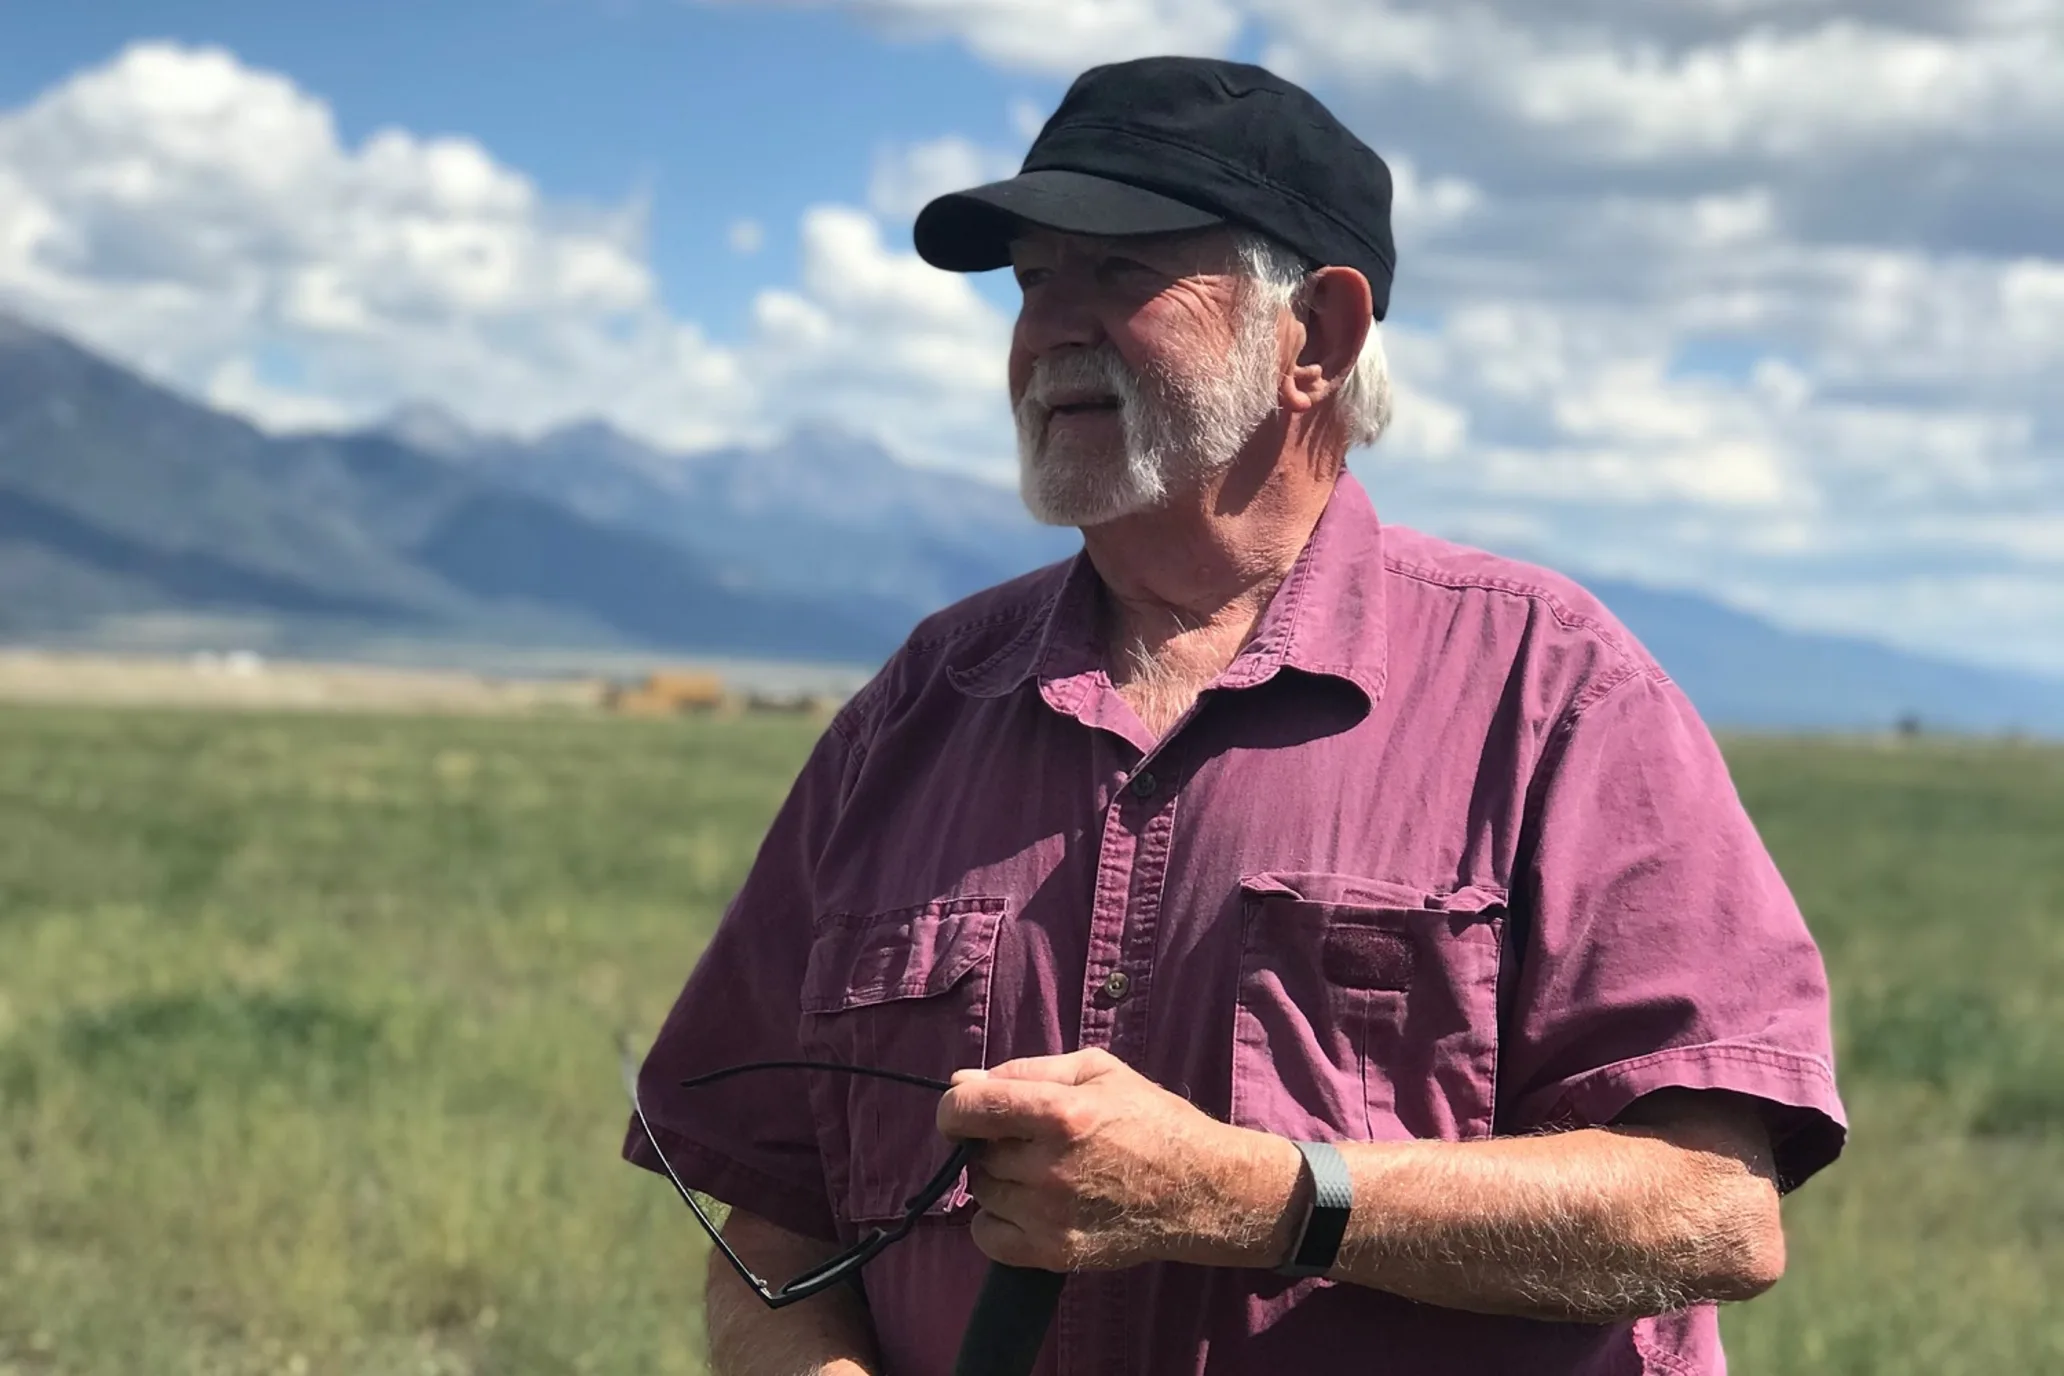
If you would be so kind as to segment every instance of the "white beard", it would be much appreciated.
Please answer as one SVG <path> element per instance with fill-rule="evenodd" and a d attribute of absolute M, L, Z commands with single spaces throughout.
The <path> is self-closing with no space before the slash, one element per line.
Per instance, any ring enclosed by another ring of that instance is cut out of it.
<path fill-rule="evenodd" d="M 1050 525 L 1088 527 L 1159 507 L 1223 472 L 1278 406 L 1275 312 L 1244 301 L 1239 327 L 1227 356 L 1219 365 L 1163 367 L 1136 375 L 1110 343 L 1039 359 L 1015 412 L 1022 500 L 1035 519 Z M 1121 446 L 1051 435 L 1049 397 L 1085 391 L 1106 393 L 1120 398 Z"/>

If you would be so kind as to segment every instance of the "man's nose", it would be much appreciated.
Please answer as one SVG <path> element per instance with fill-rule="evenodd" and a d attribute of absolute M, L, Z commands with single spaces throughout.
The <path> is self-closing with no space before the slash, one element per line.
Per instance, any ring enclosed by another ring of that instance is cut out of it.
<path fill-rule="evenodd" d="M 1018 322 L 1019 339 L 1030 354 L 1037 358 L 1062 348 L 1088 348 L 1103 343 L 1104 333 L 1088 284 L 1058 271 L 1035 291 L 1027 294 L 1021 305 Z"/>

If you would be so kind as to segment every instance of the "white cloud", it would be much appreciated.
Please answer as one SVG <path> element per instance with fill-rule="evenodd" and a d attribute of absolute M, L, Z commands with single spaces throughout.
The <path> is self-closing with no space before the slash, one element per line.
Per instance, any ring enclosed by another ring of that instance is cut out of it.
<path fill-rule="evenodd" d="M 1241 6 L 1229 0 L 828 0 L 855 13 L 894 38 L 956 38 L 984 59 L 1012 69 L 1068 77 L 1093 64 L 1169 52 L 1221 54 L 1231 46 L 1242 26 Z M 791 5 L 823 5 L 827 0 L 776 0 Z M 737 0 L 704 0 L 708 3 L 741 3 Z"/>
<path fill-rule="evenodd" d="M 1896 146 L 1917 136 L 1944 132 L 1981 137 L 2064 115 L 2064 86 L 2055 80 L 2064 46 L 2054 20 L 2011 19 L 1979 33 L 1930 32 L 1881 24 L 1865 10 L 1818 16 L 1809 27 L 1734 26 L 1673 49 L 1653 27 L 1664 6 L 1610 5 L 1610 24 L 1552 10 L 1372 3 L 1314 7 L 1283 0 L 1257 0 L 1272 29 L 1271 63 L 1326 84 L 1406 78 L 1456 91 L 1568 141 L 1569 151 L 1584 158 L 1640 160 L 1739 153 L 1786 157 L 1848 145 Z"/>
<path fill-rule="evenodd" d="M 1387 161 L 1393 180 L 1392 218 L 1396 232 L 1408 247 L 1421 237 L 1430 238 L 1458 224 L 1480 208 L 1484 199 L 1481 190 L 1467 181 L 1455 177 L 1425 178 L 1409 156 L 1395 155 Z"/>
<path fill-rule="evenodd" d="M 380 131 L 355 150 L 340 143 L 328 107 L 281 76 L 248 68 L 226 51 L 143 43 L 0 117 L 0 301 L 207 399 L 276 428 L 368 421 L 407 399 L 429 396 L 481 428 L 527 431 L 593 414 L 657 441 L 684 448 L 773 435 L 805 416 L 843 422 L 890 440 L 915 458 L 976 464 L 1008 454 L 1001 384 L 1004 324 L 966 285 L 887 247 L 865 212 L 822 208 L 803 221 L 801 287 L 762 295 L 755 336 L 726 348 L 663 308 L 644 251 L 641 207 L 585 208 L 554 202 L 474 142 Z M 741 252 L 757 245 L 759 226 L 741 222 L 730 235 Z M 289 360 L 290 385 L 268 361 Z"/>
<path fill-rule="evenodd" d="M 1716 0 L 1664 6 L 1597 0 L 1547 7 L 1504 0 L 1449 7 L 1409 0 L 1312 8 L 1255 0 L 1272 63 L 1307 80 L 1399 168 L 1400 304 L 1425 333 L 1396 352 L 1402 377 L 1463 421 L 1463 443 L 1434 459 L 1405 446 L 1362 461 L 1394 514 L 1558 562 L 1708 589 L 1792 621 L 1887 637 L 1920 648 L 2064 669 L 2064 599 L 2057 560 L 2037 553 L 2064 515 L 2064 186 L 2029 170 L 2064 162 L 2064 4 Z M 1416 180 L 1466 185 L 1462 214 L 1427 216 Z"/>
<path fill-rule="evenodd" d="M 869 206 L 878 214 L 893 219 L 910 220 L 931 200 L 940 195 L 1013 176 L 1020 166 L 1021 154 L 982 146 L 962 136 L 950 135 L 930 141 L 881 149 L 876 155 L 868 193 Z"/>
<path fill-rule="evenodd" d="M 748 256 L 758 253 L 764 245 L 765 239 L 764 227 L 754 219 L 739 219 L 732 222 L 727 231 L 727 240 L 732 251 L 742 256 Z"/>
<path fill-rule="evenodd" d="M 1366 467 L 1388 507 L 1437 527 L 1575 565 L 1704 588 L 1785 617 L 1935 649 L 2064 668 L 2064 597 L 2054 542 L 2064 506 L 2064 180 L 2036 174 L 2064 164 L 2064 4 L 2056 0 L 1578 0 L 1546 7 L 1533 0 L 1242 0 L 1239 5 L 1114 4 L 1102 30 L 1071 10 L 980 0 L 851 0 L 849 10 L 899 32 L 953 35 L 991 62 L 1063 75 L 1144 49 L 1223 52 L 1245 25 L 1275 68 L 1310 83 L 1392 163 L 1401 267 L 1388 339 L 1401 386 L 1397 425 Z"/>
<path fill-rule="evenodd" d="M 1399 419 L 1379 452 L 1358 460 L 1390 516 L 1582 568 L 1698 587 L 1791 619 L 1979 657 L 2064 665 L 2064 180 L 2038 174 L 2064 160 L 2064 4 L 2056 0 L 1685 0 L 1681 2 L 1349 0 L 1317 8 L 1275 0 L 852 0 L 845 8 L 897 36 L 955 37 L 998 66 L 1056 76 L 1140 51 L 1227 51 L 1246 23 L 1277 65 L 1306 79 L 1393 164 L 1401 267 L 1387 338 L 1399 381 Z M 434 395 L 478 425 L 529 427 L 589 412 L 678 445 L 770 434 L 805 414 L 844 421 L 925 462 L 1007 469 L 1011 450 L 1001 382 L 1008 322 L 961 279 L 929 271 L 892 240 L 930 194 L 1008 174 L 1016 157 L 952 136 L 880 153 L 864 211 L 822 205 L 800 225 L 798 278 L 756 298 L 751 337 L 723 348 L 662 308 L 644 255 L 640 208 L 560 205 L 473 143 L 388 132 L 348 149 L 319 101 L 222 53 L 144 46 L 0 118 L 0 297 L 223 403 L 287 425 L 372 414 L 407 396 Z M 1028 140 L 1042 113 L 1026 103 L 1012 124 Z M 301 365 L 284 373 L 262 365 L 282 347 Z"/>
<path fill-rule="evenodd" d="M 1028 99 L 1020 98 L 1011 102 L 1008 113 L 1011 127 L 1024 143 L 1029 145 L 1041 131 L 1050 113 L 1038 104 Z"/>
<path fill-rule="evenodd" d="M 1009 323 L 974 291 L 967 279 L 934 271 L 912 253 L 889 250 L 874 218 L 854 208 L 823 206 L 808 211 L 801 226 L 805 257 L 801 291 L 764 291 L 754 304 L 758 335 L 752 353 L 776 378 L 769 404 L 785 413 L 802 406 L 875 436 L 903 456 L 931 464 L 996 471 L 1010 456 L 1004 370 Z"/>
<path fill-rule="evenodd" d="M 1923 566 L 1874 571 L 1868 578 L 1823 577 L 1757 590 L 1742 599 L 1746 604 L 1780 620 L 1871 629 L 1891 624 L 1900 628 L 1899 641 L 1924 648 L 1950 647 L 1975 662 L 2064 675 L 2064 657 L 2053 638 L 2007 634 L 1974 635 L 1971 628 L 2038 628 L 2064 625 L 2064 578 L 2033 579 L 2013 572 L 1935 572 Z"/>
<path fill-rule="evenodd" d="M 256 418 L 268 428 L 285 431 L 336 428 L 349 424 L 352 416 L 332 399 L 269 383 L 261 378 L 258 359 L 241 353 L 222 362 L 208 377 L 203 396 L 215 408 Z"/>
<path fill-rule="evenodd" d="M 530 182 L 466 139 L 422 140 L 399 130 L 380 131 L 355 150 L 340 145 L 328 108 L 280 76 L 247 68 L 225 51 L 145 43 L 60 85 L 27 107 L 1 115 L 0 290 L 8 301 L 168 378 L 199 388 L 259 337 L 278 337 L 295 347 L 313 386 L 350 413 L 384 401 L 383 385 L 401 374 L 410 394 L 436 393 L 477 411 L 505 410 L 511 424 L 535 423 L 573 400 L 583 378 L 636 358 L 675 357 L 688 386 L 723 372 L 696 336 L 657 317 L 638 208 L 590 211 L 543 202 Z M 262 415 L 269 391 L 230 386 Z"/>

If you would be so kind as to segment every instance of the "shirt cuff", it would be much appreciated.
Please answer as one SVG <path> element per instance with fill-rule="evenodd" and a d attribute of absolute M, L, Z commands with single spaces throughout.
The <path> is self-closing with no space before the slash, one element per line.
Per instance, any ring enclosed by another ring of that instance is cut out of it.
<path fill-rule="evenodd" d="M 664 1176 L 669 1164 L 681 1184 L 802 1236 L 833 1242 L 842 1240 L 822 1191 L 780 1179 L 743 1164 L 733 1158 L 654 1123 L 652 1130 L 665 1150 L 665 1164 L 660 1161 L 635 1114 L 630 1118 L 622 1153 L 623 1159 Z"/>
<path fill-rule="evenodd" d="M 1846 1141 L 1847 1124 L 1830 1065 L 1818 1058 L 1751 1042 L 1715 1042 L 1669 1049 L 1618 1062 L 1567 1078 L 1528 1095 L 1519 1107 L 1519 1121 L 1536 1127 L 1601 1126 L 1611 1122 L 1643 1095 L 1670 1088 L 1725 1090 L 1762 1100 L 1776 1111 L 1769 1114 L 1778 1189 L 1788 1192 L 1838 1157 Z"/>

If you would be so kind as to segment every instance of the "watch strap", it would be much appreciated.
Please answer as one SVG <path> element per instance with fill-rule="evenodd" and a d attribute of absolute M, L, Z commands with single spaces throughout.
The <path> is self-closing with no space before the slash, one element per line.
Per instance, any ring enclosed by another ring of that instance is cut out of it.
<path fill-rule="evenodd" d="M 1343 1156 L 1331 1142 L 1294 1142 L 1304 1159 L 1304 1167 L 1312 1182 L 1312 1204 L 1290 1259 L 1276 1269 L 1282 1274 L 1297 1277 L 1322 1276 L 1333 1268 L 1351 1216 L 1353 1197 L 1351 1176 Z"/>

